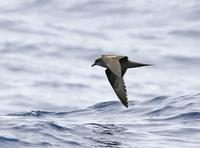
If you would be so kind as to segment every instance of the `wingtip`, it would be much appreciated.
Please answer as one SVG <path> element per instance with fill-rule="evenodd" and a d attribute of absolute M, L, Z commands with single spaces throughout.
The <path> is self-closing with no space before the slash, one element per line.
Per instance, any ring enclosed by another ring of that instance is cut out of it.
<path fill-rule="evenodd" d="M 126 104 L 122 104 L 127 108 L 128 108 L 128 103 L 124 103 Z"/>

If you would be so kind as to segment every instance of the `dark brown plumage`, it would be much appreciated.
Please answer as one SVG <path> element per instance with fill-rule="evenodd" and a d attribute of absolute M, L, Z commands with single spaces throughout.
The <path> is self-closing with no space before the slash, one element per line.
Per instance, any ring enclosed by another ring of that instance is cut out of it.
<path fill-rule="evenodd" d="M 124 106 L 125 105 L 127 108 L 128 106 L 127 92 L 123 77 L 118 77 L 114 74 L 108 69 L 106 69 L 106 72 L 105 70 L 108 79 L 110 83 L 116 94 Z"/>
<path fill-rule="evenodd" d="M 110 83 L 116 94 L 124 106 L 128 107 L 128 103 L 127 92 L 125 84 L 123 77 L 126 72 L 128 68 L 132 68 L 144 66 L 151 66 L 148 64 L 144 64 L 131 61 L 129 61 L 127 56 L 106 55 L 102 55 L 102 57 L 95 60 L 95 62 L 92 66 L 98 65 L 103 67 L 106 68 L 105 72 Z"/>

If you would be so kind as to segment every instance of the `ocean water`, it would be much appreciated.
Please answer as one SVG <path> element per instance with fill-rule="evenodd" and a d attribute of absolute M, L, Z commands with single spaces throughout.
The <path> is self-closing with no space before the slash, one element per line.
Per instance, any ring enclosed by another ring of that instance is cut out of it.
<path fill-rule="evenodd" d="M 102 148 L 170 148 L 200 148 L 200 143 L 200 50 L 200 0 L 126 0 L 17 0 L 7 0 L 0 3 L 0 148 Z M 132 60 L 144 63 L 150 63 L 156 66 L 146 67 L 128 70 L 125 76 L 125 82 L 127 87 L 129 102 L 129 109 L 125 108 L 120 102 L 114 93 L 107 79 L 103 68 L 99 67 L 90 68 L 94 60 L 103 54 L 109 54 L 126 55 Z"/>

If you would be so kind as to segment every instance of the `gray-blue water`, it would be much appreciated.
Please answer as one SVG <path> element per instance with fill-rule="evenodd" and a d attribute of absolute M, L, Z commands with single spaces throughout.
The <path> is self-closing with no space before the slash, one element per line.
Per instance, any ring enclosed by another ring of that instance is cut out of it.
<path fill-rule="evenodd" d="M 0 2 L 0 148 L 92 148 L 96 147 L 117 148 L 200 148 L 200 22 L 200 1 L 195 0 L 94 0 L 7 0 Z M 114 54 L 127 55 L 132 60 L 140 62 L 154 64 L 155 66 L 128 70 L 125 76 L 125 81 L 127 86 L 129 102 L 129 109 L 125 108 L 120 102 L 111 87 L 107 79 L 103 68 L 99 67 L 91 68 L 94 60 L 102 54 Z"/>

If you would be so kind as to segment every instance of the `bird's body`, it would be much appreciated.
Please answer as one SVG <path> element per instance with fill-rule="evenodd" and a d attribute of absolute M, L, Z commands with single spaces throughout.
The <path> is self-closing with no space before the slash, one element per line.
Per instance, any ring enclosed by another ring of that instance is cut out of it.
<path fill-rule="evenodd" d="M 123 77 L 126 72 L 128 68 L 132 68 L 144 66 L 151 66 L 148 64 L 144 64 L 131 61 L 130 62 L 127 56 L 108 55 L 107 55 L 102 55 L 101 58 L 96 59 L 94 64 L 92 66 L 98 65 L 103 67 L 106 68 L 106 74 L 109 81 L 116 94 L 124 106 L 128 107 L 128 101 L 126 88 Z"/>

